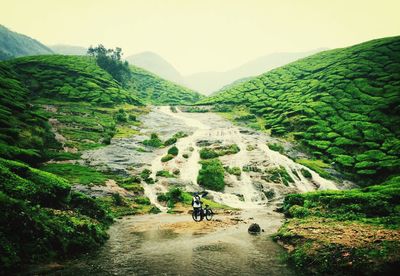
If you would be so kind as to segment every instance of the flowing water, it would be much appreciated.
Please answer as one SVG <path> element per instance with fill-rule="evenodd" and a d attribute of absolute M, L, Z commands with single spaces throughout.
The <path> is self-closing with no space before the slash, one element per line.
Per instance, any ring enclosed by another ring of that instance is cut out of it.
<path fill-rule="evenodd" d="M 203 145 L 218 146 L 237 144 L 240 149 L 239 153 L 220 157 L 224 166 L 247 168 L 240 176 L 227 175 L 225 179 L 226 185 L 224 193 L 209 191 L 211 197 L 218 202 L 241 209 L 237 212 L 220 212 L 209 222 L 193 222 L 189 214 L 172 215 L 164 212 L 156 215 L 129 216 L 117 221 L 109 230 L 110 238 L 100 250 L 61 265 L 56 271 L 51 270 L 49 274 L 62 275 L 263 275 L 294 275 L 293 271 L 280 259 L 284 250 L 271 240 L 270 235 L 276 232 L 283 221 L 282 215 L 275 212 L 276 204 L 280 203 L 284 195 L 291 192 L 302 192 L 320 189 L 337 189 L 334 182 L 322 178 L 310 169 L 312 179 L 305 178 L 300 171 L 304 167 L 276 151 L 270 150 L 266 144 L 268 135 L 235 126 L 214 113 L 195 113 L 171 112 L 170 107 L 158 107 L 141 118 L 143 125 L 142 135 L 129 139 L 114 140 L 110 146 L 85 153 L 83 158 L 89 165 L 103 167 L 128 174 L 140 172 L 144 168 L 149 168 L 156 180 L 155 184 L 144 184 L 145 193 L 155 205 L 165 212 L 166 208 L 157 201 L 157 194 L 168 190 L 169 185 L 178 185 L 189 191 L 198 191 L 203 190 L 195 183 L 200 166 L 199 150 Z M 167 153 L 167 148 L 151 151 L 136 150 L 151 132 L 156 132 L 165 140 L 179 131 L 183 131 L 190 135 L 179 140 L 176 145 L 180 154 L 169 162 L 161 163 L 160 158 Z M 279 181 L 272 182 L 264 176 L 266 170 L 284 167 L 294 182 L 285 184 Z M 170 178 L 156 177 L 155 173 L 162 169 L 171 171 L 180 169 L 179 178 Z M 259 235 L 254 236 L 247 233 L 248 224 L 257 222 L 264 231 Z M 183 157 L 184 152 L 189 158 Z"/>

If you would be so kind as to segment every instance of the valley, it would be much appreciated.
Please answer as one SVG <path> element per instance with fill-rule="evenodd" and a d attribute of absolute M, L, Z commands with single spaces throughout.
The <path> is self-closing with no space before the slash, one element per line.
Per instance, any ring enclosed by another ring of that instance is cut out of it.
<path fill-rule="evenodd" d="M 380 275 L 393 274 L 400 267 L 400 115 L 400 37 L 386 37 L 343 48 L 320 52 L 259 75 L 236 81 L 208 97 L 122 60 L 122 48 L 108 49 L 101 44 L 89 48 L 86 56 L 57 55 L 37 41 L 0 26 L 0 57 L 0 118 L 0 274 L 99 275 L 286 275 Z M 202 200 L 216 213 L 212 220 L 199 222 L 192 221 L 192 195 L 207 192 Z M 255 222 L 263 229 L 256 235 L 250 235 L 248 229 Z"/>
<path fill-rule="evenodd" d="M 270 150 L 266 144 L 268 135 L 246 128 L 235 126 L 229 121 L 214 113 L 184 113 L 178 108 L 172 109 L 168 106 L 159 106 L 137 119 L 142 123 L 140 134 L 127 138 L 114 138 L 108 146 L 83 152 L 81 157 L 84 164 L 102 170 L 132 175 L 136 175 L 148 168 L 155 183 L 142 182 L 144 193 L 163 213 L 153 215 L 127 216 L 117 221 L 109 230 L 110 238 L 99 251 L 74 261 L 31 268 L 32 271 L 54 273 L 61 272 L 66 275 L 78 273 L 85 274 L 121 275 L 130 273 L 144 275 L 164 274 L 168 275 L 183 274 L 201 275 L 205 273 L 219 275 L 223 273 L 261 275 L 294 275 L 292 269 L 281 263 L 280 256 L 283 252 L 268 236 L 277 231 L 283 220 L 283 216 L 274 210 L 281 204 L 285 195 L 289 193 L 340 188 L 340 184 L 323 178 L 313 171 L 295 162 L 278 152 Z M 228 174 L 224 177 L 226 185 L 224 192 L 210 191 L 207 198 L 215 201 L 213 208 L 217 214 L 212 221 L 196 223 L 192 221 L 189 205 L 178 203 L 172 208 L 157 200 L 157 196 L 175 187 L 191 193 L 204 190 L 197 183 L 197 175 L 201 168 L 199 151 L 206 147 L 219 147 L 236 143 L 241 151 L 219 157 L 224 167 L 239 167 L 240 176 Z M 138 150 L 149 135 L 156 132 L 162 141 L 181 131 L 188 135 L 179 139 L 175 144 L 180 153 L 168 162 L 161 162 L 161 158 L 167 153 L 169 148 Z M 253 222 L 258 223 L 264 230 L 261 235 L 252 236 L 247 233 L 248 226 Z M 287 172 L 289 182 L 280 179 L 269 180 L 276 168 Z M 95 185 L 81 191 L 97 196 L 100 190 L 106 191 L 107 187 Z M 113 193 L 118 193 L 123 197 L 130 197 L 125 189 L 114 189 Z M 159 171 L 168 171 L 172 177 L 164 177 L 157 175 Z M 302 170 L 308 170 L 312 176 L 307 178 L 302 175 Z M 171 173 L 176 170 L 180 172 L 177 176 Z M 188 153 L 188 159 L 182 156 Z M 74 187 L 79 190 L 82 186 Z"/>

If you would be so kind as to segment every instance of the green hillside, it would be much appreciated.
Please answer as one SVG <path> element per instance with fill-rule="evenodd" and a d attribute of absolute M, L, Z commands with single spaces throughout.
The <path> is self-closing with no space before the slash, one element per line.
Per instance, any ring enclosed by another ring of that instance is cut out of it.
<path fill-rule="evenodd" d="M 265 128 L 270 130 L 272 135 L 294 137 L 309 149 L 313 156 L 333 163 L 339 170 L 347 172 L 350 176 L 363 180 L 362 183 L 383 180 L 390 175 L 400 173 L 400 37 L 392 37 L 367 42 L 350 47 L 323 52 L 271 71 L 245 82 L 214 96 L 202 100 L 199 104 L 215 104 L 242 105 L 265 121 Z"/>
<path fill-rule="evenodd" d="M 12 68 L 4 63 L 0 63 L 0 126 L 1 130 L 0 139 L 0 157 L 12 159 L 17 159 L 31 163 L 35 160 L 42 158 L 40 152 L 47 148 L 53 148 L 54 135 L 49 131 L 50 127 L 45 118 L 38 114 L 38 109 L 29 104 L 29 91 L 21 82 Z"/>
<path fill-rule="evenodd" d="M 131 66 L 132 75 L 131 79 L 133 88 L 138 92 L 139 98 L 147 103 L 151 104 L 160 105 L 179 105 L 192 104 L 202 99 L 204 96 L 194 91 L 174 83 L 161 78 L 156 75 L 141 68 L 133 66 Z"/>
<path fill-rule="evenodd" d="M 18 74 L 25 84 L 31 91 L 31 95 L 35 98 L 46 98 L 75 101 L 84 101 L 105 106 L 111 106 L 119 103 L 140 104 L 140 100 L 132 93 L 125 90 L 112 77 L 112 76 L 98 66 L 91 57 L 73 56 L 50 55 L 46 56 L 36 56 L 20 58 L 7 62 Z"/>
<path fill-rule="evenodd" d="M 52 50 L 38 41 L 27 36 L 12 31 L 8 29 L 2 25 L 0 25 L 0 60 L 3 60 L 15 57 L 35 55 L 46 54 L 53 54 Z"/>
<path fill-rule="evenodd" d="M 119 198 L 115 199 L 111 196 L 93 198 L 71 191 L 71 185 L 103 185 L 106 180 L 113 179 L 119 184 L 134 187 L 138 197 L 142 198 L 143 192 L 134 180 L 108 172 L 101 172 L 74 162 L 81 157 L 81 151 L 107 145 L 112 137 L 126 137 L 137 133 L 131 126 L 140 126 L 140 122 L 136 121 L 136 117 L 148 111 L 133 94 L 125 90 L 108 74 L 88 58 L 56 56 L 51 55 L 20 58 L 0 63 L 0 207 L 2 215 L 0 219 L 0 265 L 4 272 L 10 270 L 15 272 L 17 264 L 51 260 L 55 258 L 66 257 L 98 247 L 107 239 L 106 229 L 116 215 L 151 211 L 153 206 L 136 203 L 136 198 Z M 44 162 L 49 161 L 68 161 L 68 163 L 49 164 Z"/>

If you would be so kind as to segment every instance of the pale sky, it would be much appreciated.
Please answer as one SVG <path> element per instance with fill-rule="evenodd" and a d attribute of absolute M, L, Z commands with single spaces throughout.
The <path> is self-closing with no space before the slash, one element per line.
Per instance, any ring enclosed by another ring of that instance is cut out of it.
<path fill-rule="evenodd" d="M 28 35 L 47 45 L 60 44 L 87 46 L 102 43 L 107 47 L 122 47 L 125 56 L 144 51 L 156 52 L 172 64 L 184 75 L 204 71 L 222 71 L 230 69 L 257 57 L 276 52 L 291 52 L 306 51 L 322 47 L 334 48 L 347 46 L 380 37 L 400 35 L 400 0 L 237 0 L 111 0 L 0 0 L 0 23 L 14 31 Z"/>

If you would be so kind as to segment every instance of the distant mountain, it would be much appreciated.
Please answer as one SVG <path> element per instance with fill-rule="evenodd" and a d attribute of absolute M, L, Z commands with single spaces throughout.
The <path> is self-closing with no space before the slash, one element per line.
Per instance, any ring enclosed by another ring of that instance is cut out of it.
<path fill-rule="evenodd" d="M 87 48 L 79 46 L 68 45 L 60 44 L 56 44 L 58 45 L 53 45 L 48 47 L 54 52 L 58 54 L 67 55 L 86 55 L 87 53 Z"/>
<path fill-rule="evenodd" d="M 0 25 L 0 60 L 9 59 L 15 57 L 35 55 L 48 54 L 53 54 L 53 51 L 38 41 L 25 35 L 14 32 L 2 25 Z"/>
<path fill-rule="evenodd" d="M 287 53 L 276 53 L 257 58 L 229 71 L 221 72 L 203 72 L 190 75 L 183 77 L 187 86 L 200 92 L 207 95 L 219 90 L 225 86 L 228 85 L 237 80 L 261 74 L 265 72 L 284 65 L 297 60 L 327 49 L 317 49 L 309 52 Z"/>
<path fill-rule="evenodd" d="M 158 75 L 163 78 L 181 84 L 185 84 L 181 74 L 168 62 L 163 58 L 157 54 L 153 52 L 148 51 L 133 55 L 127 57 L 126 60 L 132 65 L 138 66 Z"/>

